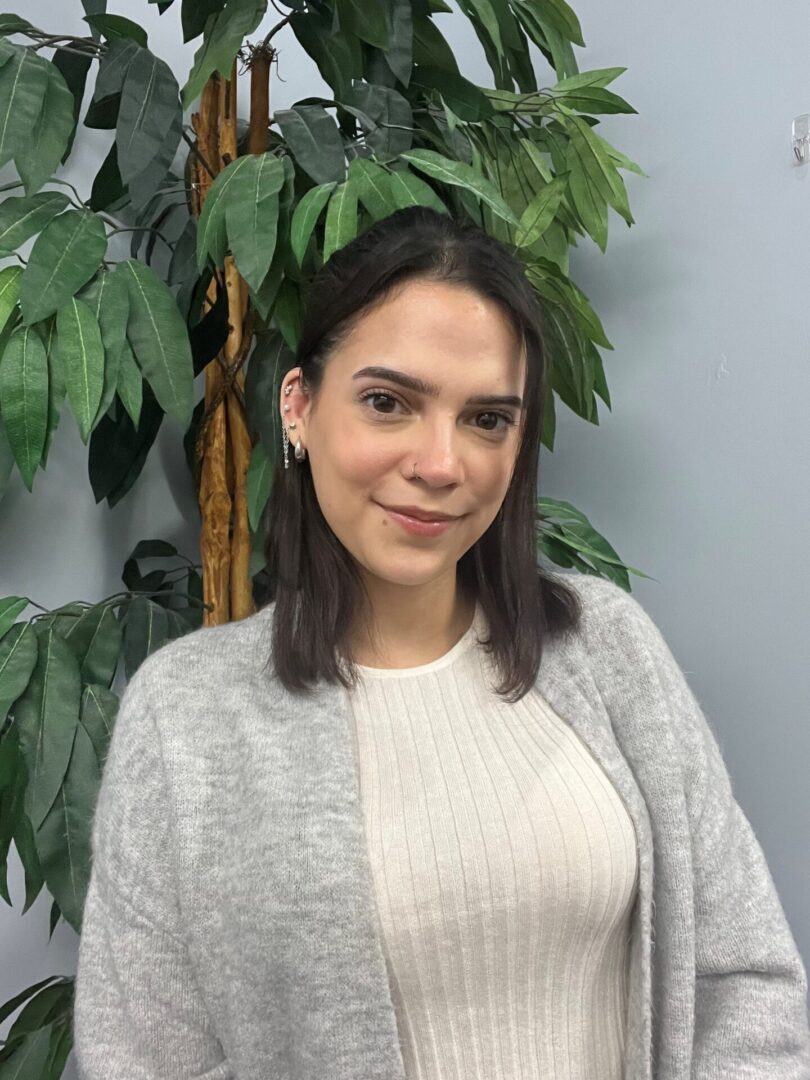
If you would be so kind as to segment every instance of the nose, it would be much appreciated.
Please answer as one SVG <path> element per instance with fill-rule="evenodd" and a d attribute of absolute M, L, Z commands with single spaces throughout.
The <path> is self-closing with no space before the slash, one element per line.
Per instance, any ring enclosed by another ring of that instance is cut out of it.
<path fill-rule="evenodd" d="M 431 421 L 425 420 L 423 425 L 419 425 L 418 435 L 411 443 L 406 462 L 406 470 L 408 477 L 413 475 L 415 462 L 417 476 L 432 486 L 440 487 L 463 482 L 464 474 L 464 467 L 458 433 L 454 419 L 438 417 Z"/>

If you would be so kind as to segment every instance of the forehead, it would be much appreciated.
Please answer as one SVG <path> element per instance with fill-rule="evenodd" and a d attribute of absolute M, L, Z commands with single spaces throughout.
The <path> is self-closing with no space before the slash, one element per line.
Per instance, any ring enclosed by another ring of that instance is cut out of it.
<path fill-rule="evenodd" d="M 403 369 L 441 385 L 449 378 L 476 376 L 485 379 L 521 379 L 526 366 L 522 342 L 510 316 L 499 303 L 467 287 L 443 282 L 410 280 L 398 287 L 383 301 L 360 314 L 333 357 L 344 374 L 351 375 L 360 362 Z"/>

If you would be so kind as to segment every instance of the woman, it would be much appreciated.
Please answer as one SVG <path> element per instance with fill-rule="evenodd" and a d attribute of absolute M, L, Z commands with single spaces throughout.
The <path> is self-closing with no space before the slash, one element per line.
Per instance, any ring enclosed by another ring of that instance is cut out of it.
<path fill-rule="evenodd" d="M 208 1080 L 575 1080 L 798 1080 L 810 1077 L 806 974 L 760 847 L 735 798 L 715 737 L 661 634 L 635 599 L 605 579 L 537 569 L 536 480 L 541 419 L 550 376 L 536 304 L 519 261 L 487 234 L 424 208 L 410 208 L 377 223 L 331 258 L 313 281 L 294 368 L 285 374 L 279 397 L 285 461 L 277 466 L 267 518 L 268 603 L 242 622 L 198 630 L 151 655 L 128 684 L 119 711 L 93 823 L 93 864 L 81 935 L 75 1004 L 75 1049 L 83 1080 L 204 1077 Z"/>

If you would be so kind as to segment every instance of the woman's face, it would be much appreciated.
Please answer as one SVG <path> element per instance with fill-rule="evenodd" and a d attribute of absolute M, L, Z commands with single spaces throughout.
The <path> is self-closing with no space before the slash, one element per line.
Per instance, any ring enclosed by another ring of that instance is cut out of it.
<path fill-rule="evenodd" d="M 525 358 L 510 321 L 496 303 L 462 286 L 412 279 L 400 286 L 384 303 L 361 316 L 344 342 L 327 359 L 321 390 L 314 404 L 299 385 L 297 367 L 284 378 L 280 403 L 285 420 L 297 422 L 290 436 L 293 445 L 299 437 L 308 454 L 316 495 L 327 523 L 367 576 L 389 583 L 413 586 L 455 578 L 457 562 L 488 528 L 504 500 L 516 458 L 523 410 L 517 402 L 467 401 L 475 397 L 505 396 L 522 399 L 526 375 Z M 413 506 L 458 517 L 437 536 L 413 535 L 385 510 L 392 506 Z M 427 384 L 421 390 L 402 385 L 394 373 Z M 363 372 L 372 366 L 391 370 L 390 375 Z M 283 387 L 293 381 L 293 390 L 287 398 Z"/>

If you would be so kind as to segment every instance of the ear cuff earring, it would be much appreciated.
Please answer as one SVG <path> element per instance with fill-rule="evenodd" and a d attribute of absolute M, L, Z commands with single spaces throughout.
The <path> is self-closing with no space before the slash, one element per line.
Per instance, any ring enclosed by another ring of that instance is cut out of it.
<path fill-rule="evenodd" d="M 284 468 L 288 470 L 289 466 L 288 450 L 289 448 L 289 438 L 286 426 L 282 425 L 282 432 L 284 463 Z M 300 435 L 295 444 L 294 451 L 296 460 L 302 462 L 306 456 L 306 450 L 302 445 Z M 292 390 L 292 383 L 289 383 L 285 388 L 284 393 L 288 397 Z M 296 422 L 290 422 L 289 429 L 296 429 Z M 283 408 L 285 413 L 289 411 L 290 406 L 286 403 Z"/>

